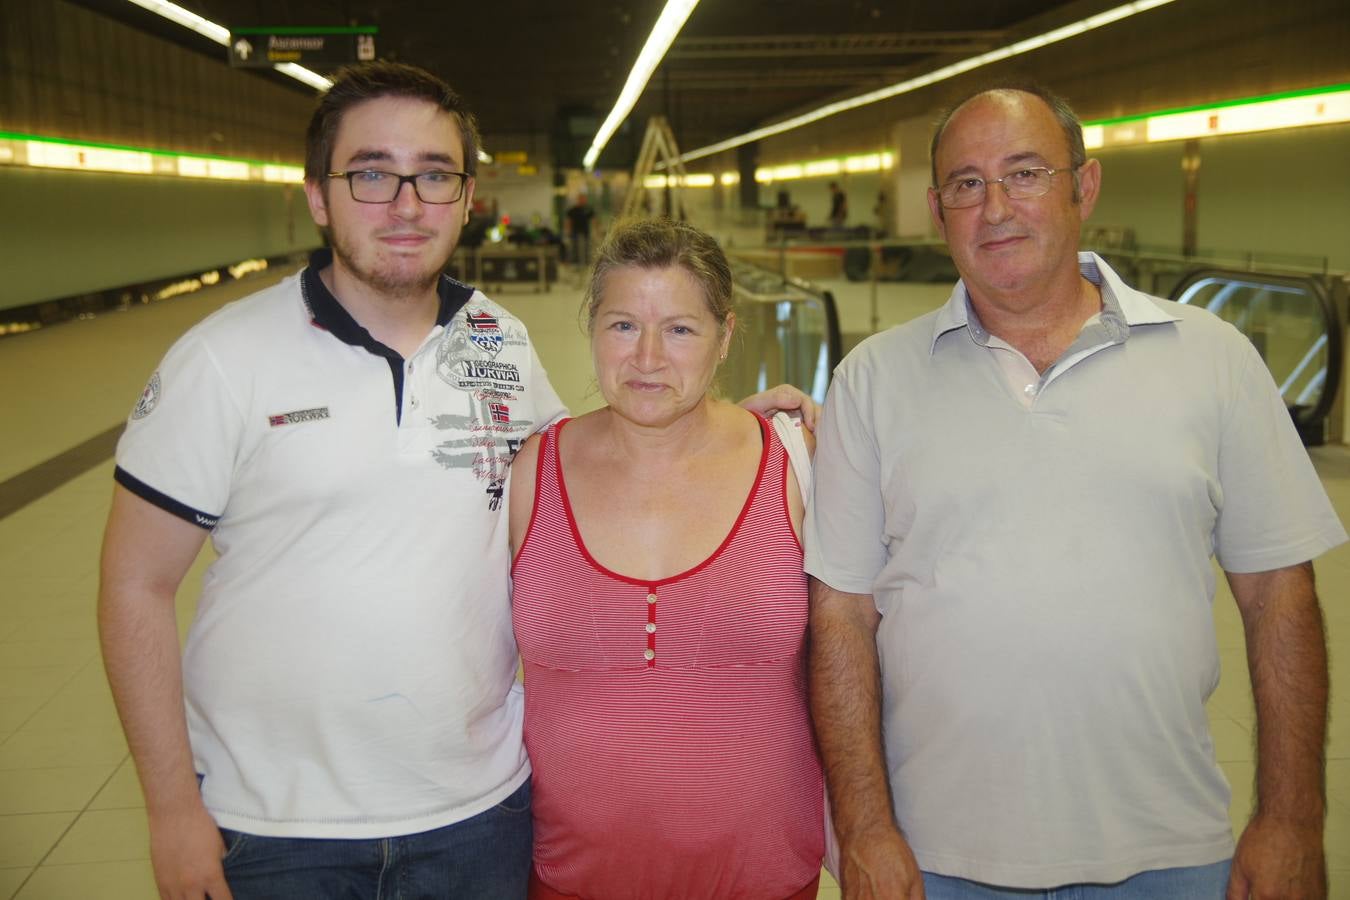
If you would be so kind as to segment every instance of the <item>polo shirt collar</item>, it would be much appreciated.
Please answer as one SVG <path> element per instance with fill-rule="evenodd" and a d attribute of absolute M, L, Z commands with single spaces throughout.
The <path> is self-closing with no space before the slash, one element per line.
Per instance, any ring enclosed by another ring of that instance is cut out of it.
<path fill-rule="evenodd" d="M 1153 298 L 1126 285 L 1101 257 L 1091 252 L 1080 252 L 1078 256 L 1080 273 L 1101 290 L 1103 307 L 1093 323 L 1100 324 L 1105 342 L 1120 343 L 1128 338 L 1131 327 L 1175 322 L 1180 319 L 1160 306 Z M 963 281 L 958 281 L 950 297 L 935 317 L 930 353 L 935 352 L 939 338 L 952 331 L 966 328 L 977 343 L 986 346 L 990 337 L 970 303 L 969 296 Z"/>
<path fill-rule="evenodd" d="M 365 348 L 382 356 L 388 349 L 373 338 L 336 299 L 319 276 L 319 272 L 333 263 L 332 249 L 324 247 L 311 252 L 307 268 L 301 274 L 302 294 L 313 324 L 329 332 L 344 343 Z M 439 300 L 436 325 L 444 327 L 467 302 L 475 290 L 443 274 L 437 285 Z"/>

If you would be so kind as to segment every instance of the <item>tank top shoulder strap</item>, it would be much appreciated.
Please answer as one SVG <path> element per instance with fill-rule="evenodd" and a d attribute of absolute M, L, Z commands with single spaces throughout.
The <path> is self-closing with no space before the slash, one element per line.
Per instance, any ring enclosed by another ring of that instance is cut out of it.
<path fill-rule="evenodd" d="M 565 533 L 569 530 L 568 519 L 559 479 L 558 446 L 560 430 L 570 419 L 563 419 L 547 428 L 540 436 L 541 440 L 536 462 L 535 491 L 530 522 L 523 540 L 523 545 L 513 564 L 513 570 L 522 560 L 535 555 L 537 545 L 540 541 L 540 535 Z"/>
<path fill-rule="evenodd" d="M 560 495 L 559 470 L 559 440 L 562 427 L 572 420 L 567 418 L 550 425 L 541 435 L 541 443 L 536 463 L 536 494 L 538 498 L 548 497 L 556 498 Z"/>
<path fill-rule="evenodd" d="M 758 480 L 748 513 L 748 518 L 767 515 L 774 518 L 787 514 L 786 496 L 785 492 L 788 461 L 786 450 L 770 421 L 755 413 L 761 432 L 764 448 L 763 469 Z"/>

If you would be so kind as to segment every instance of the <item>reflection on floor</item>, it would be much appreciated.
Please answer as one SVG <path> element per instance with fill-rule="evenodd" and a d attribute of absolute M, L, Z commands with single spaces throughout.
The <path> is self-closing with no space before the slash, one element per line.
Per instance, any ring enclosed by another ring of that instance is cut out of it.
<path fill-rule="evenodd" d="M 107 460 L 0 520 L 0 867 L 0 899 L 47 900 L 94 897 L 104 900 L 146 900 L 154 897 L 142 801 L 102 673 L 95 631 L 94 608 L 98 547 L 111 485 L 111 462 Z M 0 417 L 9 439 L 0 444 L 0 483 L 119 424 L 136 399 L 145 379 L 168 344 L 193 321 L 227 301 L 263 286 L 259 279 L 124 313 L 65 325 L 0 342 L 0 382 L 12 387 L 0 397 Z M 579 328 L 580 281 L 574 279 L 544 294 L 517 291 L 496 293 L 528 323 L 558 391 L 576 412 L 597 406 L 586 341 Z M 1251 803 L 1253 714 L 1245 673 L 1242 631 L 1230 597 L 1217 599 L 1217 628 L 1225 675 L 1209 707 L 1218 756 L 1234 788 L 1233 823 L 1239 828 Z M 1350 688 L 1341 672 L 1334 689 L 1329 771 L 1330 798 L 1327 843 L 1335 897 L 1350 898 Z M 1350 659 L 1350 547 L 1343 547 L 1320 561 L 1318 575 L 1335 660 Z M 1313 451 L 1315 462 L 1343 518 L 1350 519 L 1350 451 L 1339 447 Z M 846 330 L 865 328 L 870 304 L 866 285 L 842 285 Z M 187 580 L 179 598 L 181 623 L 187 622 L 205 563 L 202 558 Z M 909 314 L 942 303 L 947 291 L 927 289 L 901 298 Z M 837 888 L 828 882 L 821 897 L 838 897 Z"/>

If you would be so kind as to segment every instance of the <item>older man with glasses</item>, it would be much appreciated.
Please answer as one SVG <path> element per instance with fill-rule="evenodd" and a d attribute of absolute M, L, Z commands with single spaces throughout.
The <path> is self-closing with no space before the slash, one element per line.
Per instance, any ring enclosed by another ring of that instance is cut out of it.
<path fill-rule="evenodd" d="M 845 898 L 1316 898 L 1325 896 L 1323 777 L 1328 685 L 1325 641 L 1310 560 L 1346 539 L 1267 370 L 1250 341 L 1206 311 L 1150 297 L 1129 287 L 1095 254 L 1078 252 L 1079 230 L 1098 197 L 1102 169 L 1086 157 L 1079 123 L 1063 101 L 1038 87 L 982 91 L 942 117 L 933 140 L 930 209 L 962 278 L 941 310 L 864 341 L 836 371 L 819 431 L 813 499 L 807 521 L 807 569 L 812 575 L 811 699 L 842 852 L 842 885 Z M 1220 676 L 1213 624 L 1213 557 L 1223 567 L 1245 625 L 1258 732 L 1257 807 L 1235 848 L 1228 821 L 1229 790 L 1216 760 L 1203 705 Z"/>

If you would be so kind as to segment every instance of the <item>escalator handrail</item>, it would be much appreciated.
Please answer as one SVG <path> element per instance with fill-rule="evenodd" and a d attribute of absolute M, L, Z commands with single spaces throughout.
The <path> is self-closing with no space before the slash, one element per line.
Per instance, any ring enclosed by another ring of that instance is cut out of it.
<path fill-rule="evenodd" d="M 1311 408 L 1291 409 L 1297 423 L 1303 425 L 1317 422 L 1327 418 L 1340 388 L 1343 360 L 1344 338 L 1337 311 L 1325 282 L 1316 276 L 1294 276 L 1246 270 L 1214 268 L 1200 268 L 1185 273 L 1174 288 L 1169 299 L 1178 300 L 1195 284 L 1207 278 L 1247 284 L 1264 283 L 1274 287 L 1295 288 L 1312 296 L 1319 307 L 1328 339 L 1326 386 L 1317 404 Z"/>
<path fill-rule="evenodd" d="M 810 295 L 821 302 L 825 317 L 827 358 L 828 364 L 827 377 L 832 378 L 833 372 L 842 360 L 842 335 L 837 303 L 832 292 L 798 276 L 782 276 L 779 272 L 738 258 L 733 267 L 733 280 L 735 276 L 735 267 L 740 266 L 757 270 L 771 276 L 783 285 Z"/>
<path fill-rule="evenodd" d="M 831 376 L 842 360 L 842 334 L 838 311 L 837 303 L 832 291 L 818 286 L 811 282 L 796 276 L 788 276 L 783 280 L 798 289 L 818 297 L 823 303 L 826 317 L 828 369 Z"/>

